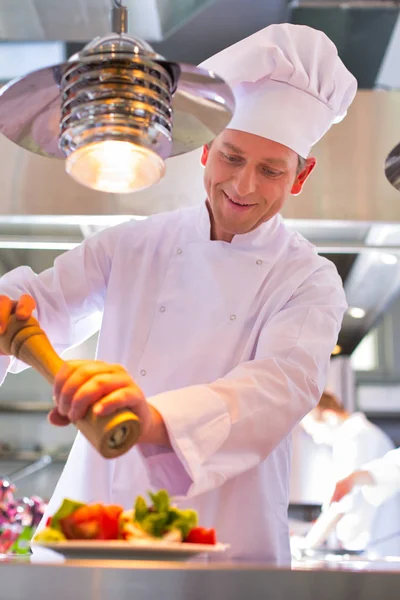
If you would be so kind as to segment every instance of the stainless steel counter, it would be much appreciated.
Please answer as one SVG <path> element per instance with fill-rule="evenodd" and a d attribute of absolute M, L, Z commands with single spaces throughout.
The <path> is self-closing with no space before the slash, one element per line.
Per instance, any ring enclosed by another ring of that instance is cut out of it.
<path fill-rule="evenodd" d="M 365 600 L 398 600 L 400 593 L 400 562 L 368 562 L 364 560 L 339 562 L 319 561 L 306 561 L 294 564 L 293 570 L 272 568 L 261 564 L 230 563 L 109 561 L 68 561 L 56 563 L 32 563 L 23 559 L 3 559 L 0 563 L 0 600 L 155 600 L 250 600 L 258 598 L 272 600 Z"/>

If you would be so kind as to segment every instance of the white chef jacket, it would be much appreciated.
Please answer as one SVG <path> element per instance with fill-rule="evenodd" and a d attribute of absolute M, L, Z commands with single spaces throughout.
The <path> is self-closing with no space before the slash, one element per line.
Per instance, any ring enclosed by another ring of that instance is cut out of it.
<path fill-rule="evenodd" d="M 124 365 L 162 415 L 171 439 L 172 449 L 142 444 L 115 460 L 103 459 L 79 433 L 45 515 L 52 514 L 65 496 L 88 502 L 118 503 L 130 509 L 136 496 L 150 489 L 166 488 L 179 506 L 197 509 L 201 525 L 216 528 L 219 540 L 231 544 L 230 556 L 262 559 L 277 564 L 290 563 L 287 517 L 291 430 L 318 401 L 324 386 L 331 351 L 335 345 L 346 305 L 342 284 L 333 264 L 318 255 L 315 248 L 297 233 L 288 231 L 279 214 L 249 234 L 235 236 L 231 243 L 210 240 L 210 220 L 205 204 L 192 208 L 153 216 L 144 221 L 132 221 L 104 231 L 56 259 L 54 267 L 37 276 L 29 268 L 20 267 L 0 279 L 0 292 L 16 298 L 25 291 L 37 299 L 37 317 L 58 352 L 91 336 L 101 318 L 97 357 L 101 360 Z M 3 357 L 3 372 L 21 367 Z"/>
<path fill-rule="evenodd" d="M 337 536 L 345 548 L 352 550 L 372 549 L 380 555 L 393 554 L 393 547 L 397 548 L 398 540 L 394 539 L 389 542 L 376 544 L 380 540 L 400 530 L 400 507 L 395 503 L 387 503 L 379 510 L 367 500 L 360 489 L 356 488 L 352 493 L 350 498 L 344 498 L 345 504 L 349 505 L 350 509 L 337 526 L 336 530 Z M 333 448 L 333 472 L 334 482 L 342 479 L 354 471 L 359 469 L 367 462 L 383 456 L 394 447 L 393 442 L 381 429 L 369 421 L 363 413 L 357 412 L 351 415 L 340 427 L 334 441 Z"/>
<path fill-rule="evenodd" d="M 375 482 L 375 486 L 363 486 L 362 490 L 364 494 L 374 505 L 379 506 L 394 495 L 400 491 L 400 448 L 396 448 L 391 450 L 383 457 L 362 465 L 362 470 L 368 471 L 372 476 Z"/>
<path fill-rule="evenodd" d="M 378 507 L 377 511 L 380 516 L 381 528 L 376 527 L 376 539 L 374 539 L 372 545 L 377 554 L 384 555 L 400 556 L 400 550 L 400 449 L 398 448 L 390 451 L 382 457 L 363 465 L 361 469 L 369 472 L 377 484 L 373 486 L 361 486 L 361 492 L 367 501 L 372 505 Z"/>

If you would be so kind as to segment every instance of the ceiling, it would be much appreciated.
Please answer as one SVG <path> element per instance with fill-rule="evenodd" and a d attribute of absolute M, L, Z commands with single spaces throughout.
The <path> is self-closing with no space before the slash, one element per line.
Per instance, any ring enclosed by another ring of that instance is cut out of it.
<path fill-rule="evenodd" d="M 167 59 L 196 64 L 233 43 L 272 23 L 288 21 L 309 25 L 325 31 L 337 45 L 340 56 L 357 78 L 361 89 L 400 90 L 400 32 L 399 3 L 391 1 L 342 1 L 228 0 L 126 0 L 130 16 L 130 33 L 144 36 Z M 315 180 L 313 195 L 319 202 L 309 203 L 307 194 L 301 210 L 289 212 L 288 223 L 317 245 L 320 252 L 335 263 L 344 282 L 349 305 L 366 307 L 367 313 L 365 319 L 355 319 L 346 314 L 339 340 L 345 354 L 350 354 L 368 330 L 376 324 L 383 312 L 398 298 L 400 290 L 399 264 L 383 264 L 379 257 L 383 254 L 367 248 L 374 244 L 382 246 L 383 252 L 400 250 L 400 208 L 392 209 L 396 201 L 382 181 L 370 177 L 372 167 L 383 170 L 375 155 L 365 157 L 361 146 L 374 145 L 382 122 L 374 120 L 372 129 L 359 124 L 357 131 L 358 144 L 349 148 L 346 164 L 335 158 L 324 147 L 320 150 L 321 164 L 328 165 L 328 171 L 321 169 Z M 1 71 L 1 48 L 17 44 L 23 44 L 56 41 L 61 41 L 67 58 L 95 36 L 107 33 L 111 0 L 70 0 L 66 3 L 59 0 L 2 0 L 0 11 L 0 80 L 4 78 Z M 38 272 L 47 268 L 62 250 L 112 223 L 110 219 L 97 219 L 90 215 L 78 221 L 71 219 L 0 219 L 0 273 L 26 263 Z M 19 156 L 13 159 L 22 181 L 24 171 L 31 185 L 33 168 L 42 179 L 39 195 L 50 193 L 56 199 L 57 192 L 40 173 L 40 167 L 25 167 Z M 391 144 L 395 138 L 400 139 L 400 123 L 389 119 L 384 127 Z M 348 215 L 346 207 L 356 200 L 369 208 L 366 214 Z M 159 210 L 152 202 L 140 203 L 134 214 L 144 215 Z M 20 181 L 8 182 L 2 177 L 3 187 L 14 187 L 14 196 L 22 192 Z M 48 53 L 48 65 L 60 61 L 59 48 Z M 356 168 L 369 176 L 368 183 L 359 176 L 353 181 Z M 16 245 L 28 241 L 32 243 L 29 249 L 6 247 Z M 383 144 L 378 147 L 383 165 L 387 145 Z M 21 75 L 21 59 L 15 62 L 15 75 Z M 53 241 L 66 244 L 60 249 L 50 249 Z M 2 163 L 7 160 L 8 154 L 0 144 Z M 80 196 L 80 189 L 71 187 L 77 202 Z M 385 214 L 393 229 L 384 228 Z M 108 200 L 103 196 L 99 204 L 108 206 Z M 369 134 L 362 137 L 360 146 L 360 128 Z M 394 115 L 393 109 L 383 112 L 379 114 Z M 336 185 L 330 185 L 329 194 L 324 179 Z M 372 119 L 367 112 L 364 124 Z M 352 192 L 344 196 L 346 185 Z M 46 242 L 50 244 L 46 250 L 40 249 Z M 26 183 L 24 194 L 29 196 L 29 190 Z M 121 216 L 129 211 L 118 210 Z"/>

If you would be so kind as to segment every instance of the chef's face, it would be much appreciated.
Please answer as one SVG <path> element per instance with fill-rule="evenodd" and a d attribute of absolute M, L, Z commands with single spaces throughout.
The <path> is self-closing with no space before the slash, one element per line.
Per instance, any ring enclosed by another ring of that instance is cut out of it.
<path fill-rule="evenodd" d="M 301 423 L 301 425 L 306 432 L 310 435 L 314 442 L 319 445 L 324 444 L 331 446 L 334 442 L 340 422 L 340 419 L 334 411 L 326 410 L 321 410 L 317 408 L 313 410 L 304 417 Z"/>
<path fill-rule="evenodd" d="M 259 136 L 228 128 L 214 140 L 211 146 L 204 146 L 201 163 L 205 166 L 204 180 L 212 222 L 211 235 L 212 239 L 230 242 L 235 235 L 248 233 L 278 213 L 290 195 L 300 193 L 305 181 L 315 165 L 315 158 L 308 158 L 300 172 L 298 168 L 299 162 L 298 155 L 286 146 Z"/>

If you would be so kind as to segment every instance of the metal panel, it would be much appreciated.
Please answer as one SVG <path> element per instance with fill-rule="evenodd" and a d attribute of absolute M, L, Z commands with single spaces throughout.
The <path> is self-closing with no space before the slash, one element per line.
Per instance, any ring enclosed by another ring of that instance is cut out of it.
<path fill-rule="evenodd" d="M 111 30 L 110 15 L 112 0 L 69 0 L 65 2 L 54 0 L 2 0 L 2 9 L 0 15 L 0 39 L 25 40 L 45 40 L 88 41 L 95 36 L 107 34 Z M 186 21 L 211 4 L 214 0 L 144 0 L 125 0 L 124 4 L 129 9 L 128 24 L 130 32 L 150 41 L 160 41 L 184 25 Z"/>
<path fill-rule="evenodd" d="M 292 23 L 307 25 L 325 32 L 337 46 L 339 54 L 345 64 L 357 79 L 360 88 L 373 88 L 399 13 L 399 8 L 393 2 L 328 2 L 324 1 L 316 2 L 300 1 L 299 6 L 293 9 L 292 16 Z"/>
<path fill-rule="evenodd" d="M 0 564 L 1 589 L 0 600 L 19 600 L 27 598 L 34 600 L 53 600 L 55 596 L 60 600 L 83 598 L 100 600 L 152 600 L 158 598 L 165 600 L 237 600 L 263 598 L 286 600 L 294 598 L 301 600 L 320 599 L 322 589 L 324 600 L 335 600 L 349 598 L 360 600 L 375 600 L 379 597 L 389 600 L 398 600 L 398 563 L 365 561 L 306 561 L 297 565 L 297 570 L 267 568 L 259 564 L 249 565 L 234 563 L 223 565 L 187 565 L 174 563 L 122 561 L 85 561 L 48 565 Z"/>

